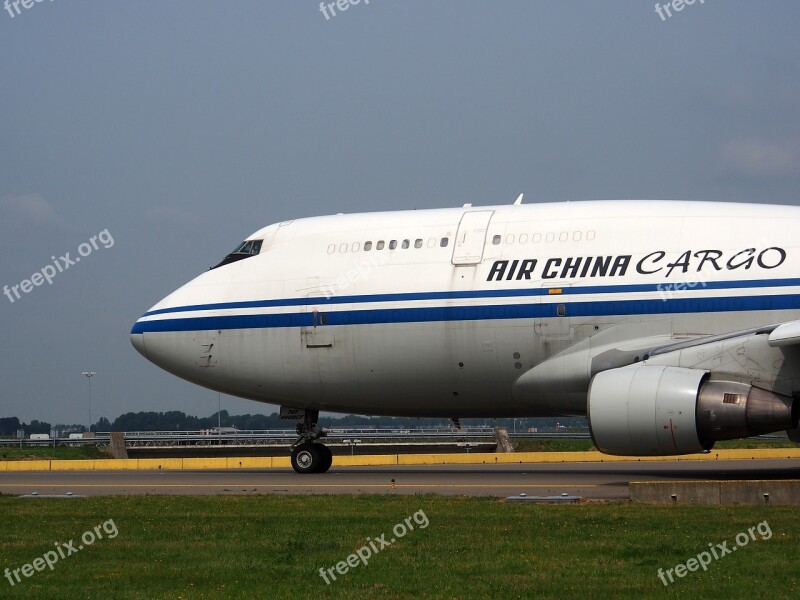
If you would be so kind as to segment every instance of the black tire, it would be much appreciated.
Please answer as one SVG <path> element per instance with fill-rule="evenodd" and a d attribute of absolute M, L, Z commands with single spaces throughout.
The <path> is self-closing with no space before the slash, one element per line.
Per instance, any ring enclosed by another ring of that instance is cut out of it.
<path fill-rule="evenodd" d="M 322 466 L 323 458 L 321 454 L 317 449 L 313 443 L 304 443 L 293 448 L 291 456 L 291 463 L 293 468 L 297 473 L 302 474 L 314 473 L 319 472 L 320 467 Z"/>
<path fill-rule="evenodd" d="M 300 474 L 317 473 L 323 473 L 328 471 L 332 463 L 332 454 L 329 448 L 322 444 L 306 442 L 297 446 L 292 450 L 291 461 L 292 466 L 295 471 Z"/>
<path fill-rule="evenodd" d="M 332 464 L 332 453 L 330 449 L 326 446 L 321 444 L 317 444 L 322 456 L 321 468 L 320 473 L 324 473 L 328 471 Z"/>

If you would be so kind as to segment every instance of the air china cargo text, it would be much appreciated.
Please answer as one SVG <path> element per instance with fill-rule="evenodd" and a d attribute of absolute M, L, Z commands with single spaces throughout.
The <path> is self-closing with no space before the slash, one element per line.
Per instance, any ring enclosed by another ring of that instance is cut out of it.
<path fill-rule="evenodd" d="M 712 269 L 718 271 L 747 271 L 751 269 L 772 270 L 782 265 L 787 257 L 787 251 L 779 247 L 771 247 L 761 250 L 750 248 L 735 252 L 725 252 L 721 250 L 688 250 L 671 259 L 666 251 L 658 250 L 638 258 L 633 255 L 554 257 L 540 260 L 535 258 L 494 261 L 487 276 L 487 281 L 515 281 L 535 279 L 560 279 L 610 277 L 623 277 L 633 268 L 639 275 L 656 275 L 670 278 L 675 272 L 682 274 Z"/>

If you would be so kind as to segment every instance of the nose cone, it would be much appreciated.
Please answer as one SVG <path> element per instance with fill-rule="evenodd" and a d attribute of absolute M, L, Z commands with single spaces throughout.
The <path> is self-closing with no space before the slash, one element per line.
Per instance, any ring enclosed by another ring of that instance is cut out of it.
<path fill-rule="evenodd" d="M 144 341 L 143 333 L 137 332 L 135 325 L 130 335 L 131 342 L 135 349 L 143 356 L 147 358 Z"/>

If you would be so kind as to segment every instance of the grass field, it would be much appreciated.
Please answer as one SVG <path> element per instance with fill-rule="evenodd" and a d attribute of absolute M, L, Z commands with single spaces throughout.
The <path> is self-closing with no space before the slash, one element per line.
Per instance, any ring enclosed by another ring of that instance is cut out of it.
<path fill-rule="evenodd" d="M 49 447 L 0 448 L 0 460 L 27 460 L 60 459 L 64 460 L 73 459 L 95 459 L 108 457 L 108 455 L 102 452 L 96 447 L 85 447 L 81 446 L 69 447 Z"/>
<path fill-rule="evenodd" d="M 0 598 L 279 598 L 430 598 L 453 599 L 484 598 L 797 598 L 800 590 L 800 510 L 788 507 L 654 507 L 620 503 L 561 506 L 509 505 L 495 499 L 418 496 L 268 496 L 188 497 L 138 496 L 63 500 L 0 498 L 0 569 L 17 569 L 72 539 L 77 548 L 83 533 L 105 522 L 104 538 L 32 576 L 12 587 L 6 578 L 0 579 Z M 722 542 L 734 547 L 736 536 L 759 523 L 772 537 L 753 541 L 709 565 L 707 571 L 690 572 L 665 588 L 658 576 L 658 568 L 667 570 Z M 341 576 L 327 586 L 318 569 L 333 568 L 371 540 L 396 538 L 394 527 L 410 516 L 414 530 Z"/>
<path fill-rule="evenodd" d="M 596 449 L 590 439 L 583 440 L 557 439 L 516 439 L 512 441 L 516 451 L 521 452 L 558 452 L 587 451 Z"/>

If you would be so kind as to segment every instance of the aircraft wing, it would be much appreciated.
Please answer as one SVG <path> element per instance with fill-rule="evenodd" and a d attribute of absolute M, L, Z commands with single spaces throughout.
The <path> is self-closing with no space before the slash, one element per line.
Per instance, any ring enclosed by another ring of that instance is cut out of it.
<path fill-rule="evenodd" d="M 800 400 L 794 400 L 794 382 L 800 379 L 800 320 L 711 336 L 676 336 L 662 332 L 643 337 L 625 337 L 628 332 L 609 330 L 583 340 L 523 374 L 514 384 L 515 399 L 561 414 L 588 414 L 593 437 L 599 448 L 609 454 L 646 455 L 682 454 L 707 450 L 717 441 L 786 430 L 793 441 L 800 442 Z"/>

